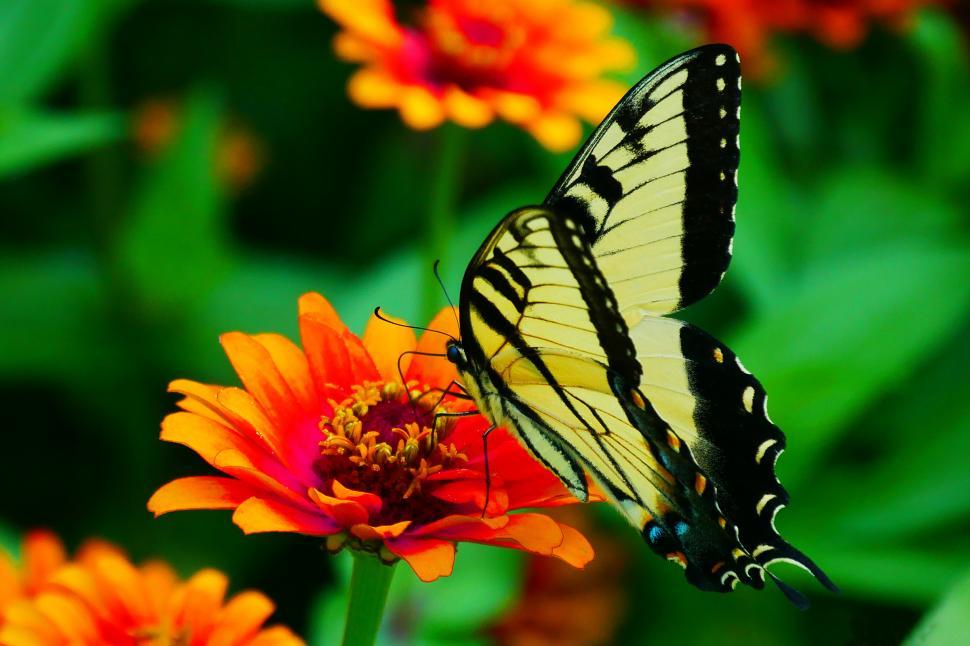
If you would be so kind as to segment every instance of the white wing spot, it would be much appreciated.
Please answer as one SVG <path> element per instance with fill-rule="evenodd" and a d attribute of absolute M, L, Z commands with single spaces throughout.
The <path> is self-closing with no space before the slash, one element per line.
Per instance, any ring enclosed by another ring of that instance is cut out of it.
<path fill-rule="evenodd" d="M 723 181 L 726 179 L 726 176 L 723 170 L 720 173 L 720 180 Z"/>
<path fill-rule="evenodd" d="M 723 66 L 726 62 L 726 56 L 723 54 L 719 54 L 716 58 L 714 63 L 718 66 Z"/>
<path fill-rule="evenodd" d="M 719 348 L 714 348 L 713 353 L 714 358 L 717 363 L 723 363 L 724 358 L 722 350 Z"/>
<path fill-rule="evenodd" d="M 760 515 L 765 507 L 770 501 L 777 496 L 774 494 L 765 494 L 759 501 L 756 506 L 756 512 Z"/>
<path fill-rule="evenodd" d="M 752 413 L 753 411 L 753 401 L 755 390 L 752 386 L 748 386 L 743 392 L 742 399 L 744 407 L 747 412 Z"/>
<path fill-rule="evenodd" d="M 580 240 L 579 236 L 574 234 L 571 239 L 574 244 L 578 247 L 582 246 L 581 238 Z"/>
<path fill-rule="evenodd" d="M 724 91 L 726 84 L 725 80 L 722 78 L 718 78 L 716 82 L 716 84 L 718 91 Z"/>
<path fill-rule="evenodd" d="M 719 111 L 720 118 L 722 118 L 722 119 L 726 117 L 727 113 L 726 109 L 722 106 Z"/>
<path fill-rule="evenodd" d="M 727 140 L 724 138 L 723 137 L 720 141 L 720 146 L 722 149 L 727 147 Z"/>
<path fill-rule="evenodd" d="M 763 400 L 763 412 L 766 420 L 773 424 L 773 422 L 770 417 L 767 410 L 767 395 L 764 395 Z"/>
<path fill-rule="evenodd" d="M 777 443 L 777 440 L 773 439 L 769 439 L 761 443 L 758 448 L 755 457 L 756 464 L 760 464 L 761 460 L 763 459 L 766 452 L 770 447 Z"/>
<path fill-rule="evenodd" d="M 739 357 L 735 356 L 735 361 L 739 369 L 746 374 L 752 374 L 746 368 L 743 364 Z"/>

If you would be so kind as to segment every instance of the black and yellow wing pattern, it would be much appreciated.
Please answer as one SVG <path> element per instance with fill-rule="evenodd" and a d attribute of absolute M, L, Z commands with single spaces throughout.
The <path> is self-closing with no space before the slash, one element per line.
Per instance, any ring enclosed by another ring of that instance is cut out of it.
<path fill-rule="evenodd" d="M 740 74 L 737 56 L 729 46 L 711 45 L 688 52 L 663 65 L 633 88 L 597 129 L 541 206 L 521 208 L 507 216 L 484 242 L 464 275 L 460 300 L 461 352 L 457 364 L 469 392 L 492 421 L 506 425 L 580 500 L 588 497 L 586 473 L 593 478 L 657 553 L 683 566 L 690 582 L 703 589 L 727 591 L 739 582 L 761 588 L 770 564 L 783 560 L 804 567 L 830 589 L 835 587 L 813 562 L 782 539 L 774 527 L 775 514 L 789 499 L 774 474 L 774 463 L 784 446 L 784 435 L 767 417 L 765 390 L 726 346 L 691 325 L 661 316 L 698 300 L 714 289 L 729 264 L 737 183 Z M 789 598 L 801 606 L 805 599 L 772 576 Z"/>

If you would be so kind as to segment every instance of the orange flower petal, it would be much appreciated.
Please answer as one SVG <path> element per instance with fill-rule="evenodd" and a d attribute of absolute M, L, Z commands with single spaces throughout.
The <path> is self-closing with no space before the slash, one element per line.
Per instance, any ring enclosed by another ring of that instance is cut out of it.
<path fill-rule="evenodd" d="M 319 8 L 348 30 L 378 45 L 385 47 L 393 47 L 399 44 L 402 38 L 401 29 L 396 23 L 393 4 L 388 0 L 318 0 Z"/>
<path fill-rule="evenodd" d="M 351 533 L 363 540 L 384 540 L 401 536 L 407 528 L 411 525 L 411 521 L 407 520 L 390 525 L 372 526 L 365 524 L 358 524 L 351 527 Z"/>
<path fill-rule="evenodd" d="M 159 617 L 167 611 L 170 600 L 179 582 L 178 577 L 175 572 L 168 564 L 158 561 L 149 561 L 141 566 L 139 570 L 143 579 L 152 612 Z"/>
<path fill-rule="evenodd" d="M 453 380 L 458 378 L 457 369 L 444 357 L 415 355 L 406 376 L 409 380 L 414 379 L 423 384 L 428 384 L 432 386 L 444 387 Z M 458 339 L 457 311 L 449 307 L 440 311 L 428 324 L 427 328 L 441 331 Z M 446 347 L 447 337 L 440 334 L 424 332 L 419 339 L 416 348 L 417 352 L 444 354 Z"/>
<path fill-rule="evenodd" d="M 388 108 L 397 106 L 402 86 L 397 80 L 385 71 L 368 67 L 365 67 L 355 72 L 350 78 L 347 85 L 348 95 L 353 102 L 366 109 L 373 109 Z"/>
<path fill-rule="evenodd" d="M 37 596 L 34 601 L 35 606 L 57 629 L 63 641 L 59 640 L 59 643 L 76 644 L 91 644 L 101 642 L 98 629 L 91 614 L 80 600 L 68 595 L 53 593 L 45 593 Z"/>
<path fill-rule="evenodd" d="M 300 421 L 304 415 L 296 406 L 296 399 L 266 348 L 256 340 L 242 333 L 232 332 L 221 335 L 220 340 L 229 359 L 246 389 L 262 407 L 272 423 L 269 428 L 264 428 L 263 432 L 273 433 L 265 438 L 279 455 L 283 455 L 283 441 L 276 428 L 285 428 Z"/>
<path fill-rule="evenodd" d="M 324 515 L 309 513 L 278 501 L 253 497 L 239 505 L 233 515 L 233 522 L 247 534 L 269 532 L 295 532 L 304 534 L 325 536 L 335 533 L 341 529 L 338 525 Z"/>
<path fill-rule="evenodd" d="M 121 552 L 111 546 L 97 542 L 91 542 L 83 550 L 79 559 L 93 577 L 98 590 L 97 597 L 103 601 L 108 612 L 115 616 L 129 616 L 138 621 L 148 621 L 151 617 L 151 602 L 143 586 L 138 571 Z"/>
<path fill-rule="evenodd" d="M 228 428 L 211 420 L 190 413 L 180 412 L 168 415 L 163 421 L 160 438 L 164 441 L 182 444 L 193 450 L 210 464 L 219 468 L 217 461 L 218 456 L 223 455 L 222 464 L 228 466 L 247 466 L 264 476 L 252 484 L 265 486 L 267 481 L 278 483 L 277 488 L 287 488 L 293 491 L 302 491 L 303 487 L 278 461 L 248 439 Z"/>
<path fill-rule="evenodd" d="M 299 318 L 302 342 L 309 362 L 310 372 L 319 392 L 324 393 L 329 392 L 334 385 L 343 392 L 348 391 L 351 385 L 380 379 L 380 375 L 359 339 L 348 332 L 341 333 L 313 314 L 303 314 Z"/>
<path fill-rule="evenodd" d="M 485 504 L 485 487 L 482 479 L 472 480 L 463 479 L 444 483 L 434 489 L 431 494 L 439 499 L 456 504 L 472 503 L 476 508 L 481 509 Z M 509 505 L 509 497 L 507 491 L 493 482 L 489 492 L 488 513 L 494 515 L 504 514 Z"/>
<path fill-rule="evenodd" d="M 21 595 L 20 572 L 10 556 L 4 551 L 0 549 L 0 612 L 8 604 Z"/>
<path fill-rule="evenodd" d="M 262 593 L 254 591 L 244 591 L 233 597 L 229 601 L 219 614 L 216 625 L 209 638 L 209 644 L 233 644 L 238 643 L 257 631 L 275 610 L 275 604 Z"/>
<path fill-rule="evenodd" d="M 0 644 L 7 646 L 46 646 L 63 643 L 60 639 L 56 626 L 28 600 L 18 600 L 5 609 L 3 616 L 4 622 L 0 631 Z"/>
<path fill-rule="evenodd" d="M 385 542 L 386 547 L 395 555 L 405 560 L 420 579 L 425 582 L 431 582 L 442 576 L 448 576 L 452 573 L 454 565 L 455 549 L 454 544 L 449 541 L 430 538 L 413 539 L 402 538 Z"/>
<path fill-rule="evenodd" d="M 228 421 L 222 408 L 217 401 L 217 394 L 223 388 L 200 383 L 185 379 L 178 379 L 170 382 L 167 391 L 184 395 L 184 399 L 178 402 L 178 406 L 184 410 L 200 415 L 221 423 Z"/>
<path fill-rule="evenodd" d="M 582 533 L 568 525 L 560 524 L 560 528 L 563 534 L 563 540 L 561 544 L 553 550 L 553 555 L 575 567 L 582 568 L 594 558 L 594 551 L 592 546 Z"/>
<path fill-rule="evenodd" d="M 576 146 L 582 135 L 582 129 L 578 120 L 574 117 L 565 113 L 545 113 L 525 125 L 527 129 L 544 147 L 553 152 L 565 152 Z"/>
<path fill-rule="evenodd" d="M 258 635 L 247 642 L 247 646 L 305 646 L 304 641 L 292 633 L 288 628 L 281 626 L 274 626 L 262 631 Z"/>
<path fill-rule="evenodd" d="M 171 511 L 201 509 L 233 509 L 250 497 L 259 493 L 252 486 L 234 479 L 214 476 L 197 476 L 177 479 L 164 485 L 155 492 L 148 502 L 148 509 L 157 517 Z"/>
<path fill-rule="evenodd" d="M 316 503 L 319 508 L 342 527 L 350 527 L 357 524 L 366 523 L 369 518 L 369 510 L 355 500 L 345 500 L 324 494 L 316 489 L 311 489 L 308 496 Z"/>
<path fill-rule="evenodd" d="M 401 117 L 405 124 L 416 130 L 428 130 L 441 124 L 445 118 L 445 112 L 440 100 L 424 87 L 420 86 L 407 86 L 401 88 L 399 98 L 398 106 Z"/>
<path fill-rule="evenodd" d="M 24 540 L 22 562 L 24 584 L 28 592 L 34 591 L 49 579 L 52 574 L 66 561 L 66 555 L 63 544 L 57 536 L 47 530 L 36 530 L 28 533 Z"/>
<path fill-rule="evenodd" d="M 266 348 L 272 359 L 289 386 L 298 403 L 307 414 L 318 414 L 319 400 L 310 375 L 307 359 L 302 350 L 286 337 L 278 334 L 260 334 L 253 337 Z"/>
<path fill-rule="evenodd" d="M 298 312 L 299 316 L 312 314 L 317 319 L 339 332 L 346 330 L 346 326 L 342 321 L 336 311 L 326 298 L 320 294 L 315 292 L 308 292 L 300 297 L 298 303 Z"/>
<path fill-rule="evenodd" d="M 221 607 L 228 585 L 228 579 L 224 574 L 213 569 L 203 569 L 191 577 L 185 584 L 185 594 L 183 598 L 183 605 L 179 614 L 182 623 L 192 636 L 194 641 L 201 643 L 206 643 L 206 633 L 212 628 L 213 621 Z"/>
<path fill-rule="evenodd" d="M 446 89 L 442 99 L 444 108 L 449 118 L 456 123 L 467 128 L 480 128 L 489 124 L 494 118 L 494 111 L 488 103 L 464 91 L 455 85 Z"/>
<path fill-rule="evenodd" d="M 365 327 L 363 338 L 364 345 L 385 382 L 400 382 L 400 376 L 398 372 L 398 360 L 401 359 L 400 366 L 402 372 L 406 375 L 412 359 L 412 355 L 402 355 L 403 352 L 414 350 L 417 342 L 414 331 L 406 327 L 397 327 L 379 319 L 373 314 Z M 386 314 L 382 315 L 403 325 L 404 321 Z"/>
<path fill-rule="evenodd" d="M 380 496 L 372 493 L 357 491 L 344 486 L 340 482 L 335 479 L 332 484 L 332 488 L 335 496 L 342 500 L 352 500 L 363 506 L 370 514 L 379 514 L 382 508 L 383 502 Z"/>

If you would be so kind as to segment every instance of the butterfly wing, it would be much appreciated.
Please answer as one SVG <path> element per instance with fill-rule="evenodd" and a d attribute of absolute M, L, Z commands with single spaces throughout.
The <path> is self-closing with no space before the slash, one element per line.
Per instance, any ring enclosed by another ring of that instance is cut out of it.
<path fill-rule="evenodd" d="M 730 262 L 739 155 L 740 66 L 736 52 L 728 45 L 709 45 L 684 53 L 658 68 L 630 90 L 592 135 L 544 201 L 546 205 L 579 220 L 626 319 L 632 323 L 645 314 L 665 314 L 697 301 L 716 287 Z"/>

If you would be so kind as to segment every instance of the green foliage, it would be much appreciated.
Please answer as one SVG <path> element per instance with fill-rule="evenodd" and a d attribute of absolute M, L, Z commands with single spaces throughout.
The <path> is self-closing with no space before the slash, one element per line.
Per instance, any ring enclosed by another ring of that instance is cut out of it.
<path fill-rule="evenodd" d="M 55 0 L 13 0 L 0 4 L 0 376 L 6 420 L 0 487 L 18 493 L 0 511 L 0 547 L 15 552 L 19 533 L 33 525 L 50 526 L 73 543 L 96 534 L 120 541 L 137 557 L 161 556 L 187 568 L 210 564 L 229 569 L 235 587 L 262 587 L 278 602 L 278 617 L 321 645 L 339 641 L 350 571 L 307 539 L 243 538 L 223 513 L 199 513 L 153 521 L 143 509 L 151 490 L 177 474 L 202 472 L 188 452 L 156 442 L 158 421 L 173 406 L 164 384 L 175 377 L 235 383 L 216 338 L 224 330 L 277 331 L 296 338 L 296 297 L 310 289 L 324 293 L 358 332 L 376 306 L 422 324 L 425 292 L 446 303 L 431 280 L 427 244 L 433 135 L 406 131 L 394 114 L 356 109 L 344 97 L 348 70 L 328 52 L 333 29 L 308 0 L 213 0 L 203 3 Z M 616 642 L 878 643 L 957 644 L 967 631 L 970 495 L 966 480 L 970 442 L 970 280 L 970 65 L 965 31 L 945 12 L 923 11 L 908 34 L 876 33 L 857 51 L 837 54 L 800 39 L 778 43 L 784 65 L 774 82 L 745 84 L 735 256 L 722 289 L 684 315 L 730 344 L 766 387 L 773 419 L 787 432 L 789 448 L 777 466 L 793 501 L 778 517 L 778 528 L 833 576 L 843 595 L 821 594 L 808 577 L 781 567 L 775 571 L 810 594 L 815 605 L 808 614 L 792 613 L 776 590 L 715 596 L 694 591 L 606 509 L 597 515 L 596 528 L 621 540 L 629 561 L 625 592 L 630 611 Z M 400 566 L 392 586 L 383 643 L 463 644 L 488 642 L 484 627 L 521 594 L 524 557 L 494 548 L 463 544 L 453 577 L 427 585 Z M 569 157 L 548 154 L 510 125 L 465 134 L 457 219 L 436 244 L 447 291 L 457 299 L 463 267 L 498 218 L 518 205 L 539 203 Z M 641 59 L 628 82 L 693 42 L 681 27 L 618 9 L 616 31 L 633 42 Z M 218 171 L 227 129 L 242 125 L 262 144 L 264 165 L 252 186 L 231 189 Z M 136 105 L 159 97 L 179 99 L 174 132 L 152 159 L 130 140 Z"/>

